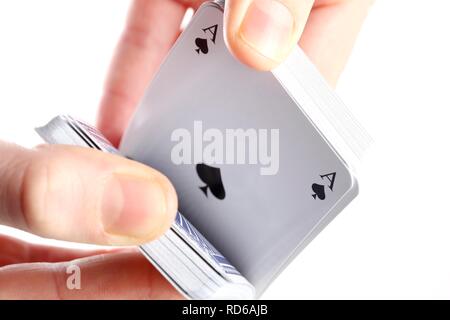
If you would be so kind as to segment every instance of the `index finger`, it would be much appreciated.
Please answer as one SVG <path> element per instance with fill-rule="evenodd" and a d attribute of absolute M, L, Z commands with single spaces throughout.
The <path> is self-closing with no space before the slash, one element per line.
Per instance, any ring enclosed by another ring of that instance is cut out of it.
<path fill-rule="evenodd" d="M 181 22 L 186 12 L 186 5 L 183 1 L 163 0 L 135 0 L 131 7 L 127 23 L 116 50 L 105 86 L 104 93 L 100 107 L 98 119 L 98 126 L 101 131 L 114 145 L 118 146 L 123 131 L 134 109 L 144 92 L 145 88 L 179 34 Z"/>
<path fill-rule="evenodd" d="M 179 299 L 183 298 L 169 282 L 138 252 L 134 250 L 128 252 L 110 253 L 78 259 L 73 261 L 54 263 L 28 263 L 12 265 L 0 268 L 0 283 L 2 284 L 0 292 L 0 300 L 9 299 L 71 300 L 88 299 Z M 78 290 L 73 290 L 67 286 L 70 275 L 79 275 Z M 77 270 L 73 273 L 67 271 L 70 270 Z"/>

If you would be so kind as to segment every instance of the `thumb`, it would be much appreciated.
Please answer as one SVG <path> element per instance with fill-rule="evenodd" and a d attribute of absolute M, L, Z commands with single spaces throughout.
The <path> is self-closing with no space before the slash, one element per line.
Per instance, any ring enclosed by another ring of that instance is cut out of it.
<path fill-rule="evenodd" d="M 259 70 L 270 70 L 274 68 L 283 61 L 297 44 L 305 26 L 314 2 L 314 0 L 227 0 L 225 8 L 225 17 L 226 41 L 232 53 L 240 60 L 250 66 Z"/>
<path fill-rule="evenodd" d="M 142 243 L 153 239 L 164 233 L 169 227 L 175 215 L 177 204 L 175 191 L 166 177 L 151 168 L 130 160 L 98 151 L 84 148 L 65 146 L 43 146 L 30 150 L 13 145 L 0 142 L 0 219 L 0 223 L 25 230 L 44 237 L 70 241 L 112 245 L 130 245 Z"/>

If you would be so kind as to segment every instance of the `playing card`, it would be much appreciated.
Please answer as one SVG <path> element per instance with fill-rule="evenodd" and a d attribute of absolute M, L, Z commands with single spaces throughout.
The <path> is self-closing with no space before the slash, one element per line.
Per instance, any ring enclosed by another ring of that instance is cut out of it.
<path fill-rule="evenodd" d="M 291 70 L 283 71 L 283 66 L 275 72 L 258 72 L 242 64 L 233 57 L 225 46 L 223 35 L 223 12 L 221 6 L 209 2 L 200 8 L 187 28 L 181 35 L 148 88 L 123 138 L 120 148 L 122 154 L 152 166 L 167 175 L 174 184 L 178 194 L 180 211 L 230 263 L 254 285 L 259 295 L 274 278 L 301 249 L 336 215 L 357 195 L 358 189 L 354 174 L 346 162 L 351 138 L 345 139 L 333 130 L 343 122 L 323 116 L 323 110 L 344 110 L 332 91 L 319 80 L 320 76 L 303 54 L 296 51 L 292 57 L 304 74 L 293 72 L 297 78 L 294 85 L 288 83 L 288 74 Z M 291 90 L 296 86 L 301 86 L 300 90 Z"/>
<path fill-rule="evenodd" d="M 229 274 L 239 275 L 239 273 L 231 263 L 212 245 L 210 243 L 202 234 L 198 232 L 196 228 L 191 225 L 178 211 L 176 217 L 176 218 L 172 228 L 173 228 L 176 233 L 186 241 L 195 242 L 195 247 L 201 248 L 204 254 L 208 259 L 210 261 L 219 265 L 222 268 L 217 268 L 218 270 L 222 270 Z"/>

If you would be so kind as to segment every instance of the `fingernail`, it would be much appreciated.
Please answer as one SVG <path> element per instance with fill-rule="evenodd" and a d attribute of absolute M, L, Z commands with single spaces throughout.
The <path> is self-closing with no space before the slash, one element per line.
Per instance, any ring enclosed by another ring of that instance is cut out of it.
<path fill-rule="evenodd" d="M 102 219 L 104 230 L 110 237 L 111 244 L 134 244 L 153 239 L 162 233 L 162 226 L 167 225 L 166 221 L 169 217 L 167 211 L 168 206 L 165 191 L 156 179 L 151 179 L 123 174 L 116 174 L 106 183 L 102 201 Z"/>
<path fill-rule="evenodd" d="M 240 28 L 240 37 L 251 47 L 267 58 L 276 61 L 281 61 L 289 50 L 291 45 L 295 21 L 291 11 L 285 5 L 278 1 L 274 0 L 255 0 L 249 7 Z"/>

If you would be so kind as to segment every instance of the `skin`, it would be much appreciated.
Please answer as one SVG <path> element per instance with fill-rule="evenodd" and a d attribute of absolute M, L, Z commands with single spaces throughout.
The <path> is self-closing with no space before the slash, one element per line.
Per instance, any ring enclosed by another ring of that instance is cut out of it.
<path fill-rule="evenodd" d="M 175 190 L 165 176 L 152 169 L 129 160 L 91 150 L 65 146 L 42 146 L 29 150 L 0 141 L 0 223 L 17 228 L 48 238 L 115 246 L 110 249 L 86 251 L 37 245 L 7 236 L 0 236 L 0 299 L 90 299 L 94 298 L 163 299 L 177 299 L 182 298 L 135 248 L 118 246 L 135 245 L 155 239 L 166 231 L 173 220 L 178 205 Z M 264 15 L 253 14 L 252 23 L 243 27 L 243 22 L 253 2 L 270 0 L 228 0 L 225 12 L 225 39 L 230 50 L 237 59 L 258 70 L 269 70 L 277 66 L 298 43 L 331 85 L 335 85 L 344 67 L 358 33 L 371 4 L 372 0 L 280 0 L 283 6 L 275 4 L 279 11 L 292 17 L 292 24 L 285 23 L 290 19 L 280 19 L 282 27 L 292 26 L 292 32 L 284 41 L 279 53 L 271 54 L 252 43 L 243 35 L 250 34 L 258 39 L 258 32 L 273 32 Z M 116 146 L 118 142 L 135 107 L 168 51 L 180 33 L 180 24 L 188 7 L 197 8 L 204 1 L 174 0 L 135 0 L 131 7 L 128 20 L 117 47 L 107 79 L 99 110 L 98 127 Z M 68 290 L 66 286 L 66 266 L 74 263 L 82 269 L 82 290 Z M 140 210 L 132 203 L 140 203 L 147 210 Z M 109 207 L 104 207 L 104 198 Z M 150 197 L 151 203 L 144 202 Z"/>

